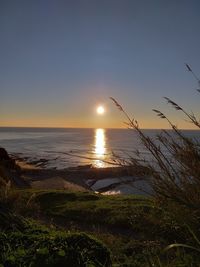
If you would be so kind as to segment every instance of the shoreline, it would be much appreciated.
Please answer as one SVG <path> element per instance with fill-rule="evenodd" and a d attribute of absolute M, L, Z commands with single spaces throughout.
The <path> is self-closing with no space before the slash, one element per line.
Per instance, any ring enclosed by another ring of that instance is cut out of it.
<path fill-rule="evenodd" d="M 14 160 L 21 170 L 21 178 L 29 184 L 30 188 L 41 189 L 52 189 L 78 191 L 92 191 L 97 193 L 106 194 L 120 194 L 119 190 L 115 189 L 115 187 L 122 187 L 122 188 L 130 186 L 130 184 L 132 188 L 134 183 L 138 183 L 138 181 L 144 181 L 141 183 L 146 184 L 145 179 L 146 179 L 145 170 L 141 168 L 134 168 L 129 166 L 109 167 L 100 168 L 92 167 L 92 165 L 82 165 L 75 167 L 70 167 L 63 169 L 45 168 L 43 163 L 47 161 L 46 159 L 39 159 L 35 161 L 31 163 L 22 158 L 10 155 Z M 130 190 L 122 189 L 129 194 Z M 33 163 L 37 161 L 37 165 Z"/>

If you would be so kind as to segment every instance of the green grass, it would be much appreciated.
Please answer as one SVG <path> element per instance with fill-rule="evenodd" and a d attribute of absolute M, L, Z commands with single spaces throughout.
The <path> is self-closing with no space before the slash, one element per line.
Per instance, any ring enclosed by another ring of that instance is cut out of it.
<path fill-rule="evenodd" d="M 17 214 L 0 214 L 0 229 L 4 231 L 10 240 L 10 233 L 20 232 L 26 235 L 26 240 L 34 227 L 29 225 L 30 219 L 28 219 L 28 227 L 24 227 L 27 223 L 27 217 L 36 220 L 36 229 L 38 229 L 38 222 L 46 225 L 50 240 L 45 237 L 45 243 L 51 242 L 51 238 L 57 240 L 55 236 L 65 236 L 66 232 L 70 234 L 83 232 L 101 242 L 111 251 L 111 258 L 114 266 L 144 267 L 155 266 L 169 267 L 174 266 L 199 266 L 194 264 L 196 260 L 200 259 L 198 253 L 181 248 L 163 253 L 163 249 L 168 245 L 174 243 L 188 243 L 188 236 L 186 227 L 178 222 L 165 210 L 158 205 L 150 198 L 139 196 L 104 196 L 97 194 L 86 192 L 50 191 L 33 190 L 10 190 L 8 199 L 4 200 L 3 204 L 9 211 L 13 211 Z M 184 251 L 181 256 L 177 257 L 177 251 Z M 58 256 L 53 254 L 52 260 Z M 158 265 L 160 260 L 163 265 Z M 192 261 L 193 265 L 189 265 Z M 40 240 L 40 237 L 35 238 Z M 27 251 L 28 255 L 30 251 Z"/>
<path fill-rule="evenodd" d="M 112 227 L 113 231 L 116 228 L 120 232 L 124 231 L 124 229 L 132 231 L 136 228 L 139 222 L 140 218 L 135 218 L 135 223 L 133 226 L 133 214 L 137 215 L 137 211 L 142 210 L 148 210 L 152 208 L 152 204 L 150 200 L 146 198 L 142 198 L 138 196 L 133 197 L 113 196 L 105 196 L 97 195 L 90 193 L 78 193 L 56 192 L 41 192 L 36 196 L 36 200 L 39 204 L 44 213 L 50 217 L 65 222 L 70 222 L 81 227 L 87 226 L 88 228 L 97 227 L 103 226 L 107 228 Z M 136 223 L 137 219 L 139 221 Z"/>
<path fill-rule="evenodd" d="M 165 266 L 172 266 L 171 263 L 182 266 L 189 266 L 190 251 L 188 257 L 187 250 L 180 261 L 175 262 L 176 256 L 176 251 L 163 254 L 163 249 L 169 244 L 176 242 L 184 243 L 187 242 L 187 232 L 185 226 L 176 221 L 170 214 L 163 210 L 150 198 L 139 196 L 104 196 L 86 192 L 74 193 L 64 191 L 56 191 L 52 192 L 44 191 L 37 194 L 35 199 L 40 207 L 42 214 L 46 214 L 50 221 L 62 227 L 79 231 L 84 231 L 91 234 L 105 243 L 112 253 L 112 261 L 119 266 L 149 266 L 149 261 L 157 261 L 157 256 L 161 257 Z M 198 258 L 198 255 L 194 253 L 192 258 Z M 170 258 L 167 257 L 170 253 Z M 186 261 L 187 265 L 184 265 Z"/>
<path fill-rule="evenodd" d="M 165 267 L 168 260 L 167 255 L 161 255 L 163 250 L 167 245 L 177 242 L 181 243 L 186 242 L 185 227 L 180 225 L 154 203 L 152 199 L 140 196 L 104 196 L 86 192 L 49 191 L 19 190 L 13 195 L 19 195 L 18 202 L 9 203 L 9 207 L 14 210 L 18 210 L 18 213 L 36 219 L 42 223 L 47 225 L 50 229 L 58 229 L 62 231 L 75 232 L 84 232 L 91 235 L 105 244 L 111 252 L 113 266 L 149 266 L 149 259 L 155 261 L 160 254 Z M 175 256 L 175 252 L 168 252 L 171 256 L 170 263 Z"/>
<path fill-rule="evenodd" d="M 55 231 L 38 227 L 37 225 L 29 223 L 23 231 L 14 231 L 6 233 L 2 232 L 0 234 L 0 263 L 4 266 L 15 267 L 22 266 L 26 267 L 30 266 L 37 267 L 50 266 L 48 267 L 59 266 L 84 267 L 107 267 L 111 266 L 110 253 L 106 247 L 102 243 L 83 233 L 67 233 L 63 231 Z"/>

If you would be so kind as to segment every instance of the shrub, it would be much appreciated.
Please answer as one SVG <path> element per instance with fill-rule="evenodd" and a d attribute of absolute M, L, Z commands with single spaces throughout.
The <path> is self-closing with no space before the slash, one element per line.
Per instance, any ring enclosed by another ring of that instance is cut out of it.
<path fill-rule="evenodd" d="M 18 231 L 9 233 L 0 233 L 0 263 L 5 267 L 31 266 L 35 267 L 54 266 L 85 267 L 89 266 L 98 267 L 107 267 L 111 266 L 110 253 L 104 245 L 85 234 L 67 234 L 63 232 L 51 232 L 47 230 L 31 230 L 30 229 L 24 233 Z"/>

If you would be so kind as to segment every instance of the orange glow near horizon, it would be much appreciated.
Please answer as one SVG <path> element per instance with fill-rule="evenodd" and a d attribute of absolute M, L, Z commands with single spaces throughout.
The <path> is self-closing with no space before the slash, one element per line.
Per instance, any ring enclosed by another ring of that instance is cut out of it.
<path fill-rule="evenodd" d="M 104 116 L 99 116 L 97 119 L 97 114 L 91 113 L 86 114 L 82 115 L 76 115 L 70 118 L 65 114 L 61 116 L 48 117 L 46 116 L 30 116 L 29 118 L 25 118 L 26 113 L 23 113 L 24 117 L 17 116 L 17 114 L 12 116 L 6 115 L 0 119 L 0 127 L 29 127 L 64 128 L 92 128 L 96 129 L 101 128 L 105 129 L 112 128 L 119 128 L 126 129 L 127 127 L 123 121 L 123 116 L 120 117 L 120 113 L 115 112 L 112 116 L 110 112 Z M 152 115 L 152 118 L 147 118 L 143 117 L 138 119 L 140 127 L 143 129 L 170 129 L 169 125 L 166 121 L 155 118 Z M 195 126 L 183 120 L 178 121 L 175 123 L 179 129 L 185 129 L 198 130 Z"/>

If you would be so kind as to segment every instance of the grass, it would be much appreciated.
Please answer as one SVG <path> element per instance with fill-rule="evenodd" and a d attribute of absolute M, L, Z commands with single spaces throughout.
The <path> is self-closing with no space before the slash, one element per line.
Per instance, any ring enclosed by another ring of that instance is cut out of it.
<path fill-rule="evenodd" d="M 170 262 L 174 261 L 177 253 L 169 251 L 163 256 L 162 251 L 168 244 L 177 242 L 182 243 L 187 241 L 186 228 L 176 222 L 150 198 L 138 196 L 104 196 L 86 192 L 51 191 L 21 190 L 16 192 L 22 197 L 18 199 L 18 208 L 21 204 L 21 209 L 18 209 L 18 215 L 22 214 L 32 218 L 47 226 L 50 231 L 58 231 L 72 233 L 78 233 L 83 232 L 102 242 L 111 252 L 111 258 L 114 266 L 149 266 L 149 261 L 157 261 L 158 255 L 162 260 L 165 267 L 169 260 L 167 256 L 170 253 Z M 16 210 L 14 202 L 12 206 L 8 206 L 12 210 Z M 32 199 L 27 206 L 23 205 L 24 201 L 26 204 L 31 197 Z M 191 254 L 196 258 L 198 258 L 196 251 Z"/>
<path fill-rule="evenodd" d="M 71 228 L 59 229 L 54 225 L 47 223 L 48 217 L 46 217 L 46 223 L 44 222 L 45 217 L 38 213 L 38 202 L 37 205 L 32 195 L 36 196 L 37 194 L 30 191 L 18 190 L 13 190 L 9 194 L 20 195 L 16 210 L 16 203 L 10 203 L 7 206 L 5 200 L 1 198 L 0 205 L 0 266 L 8 267 L 29 266 L 60 266 L 83 267 L 107 267 L 111 266 L 110 252 L 109 251 L 104 244 L 88 234 L 75 231 Z M 57 204 L 59 204 L 63 199 L 59 193 L 58 195 Z M 51 200 L 56 199 L 56 192 L 52 192 L 52 196 Z M 28 202 L 31 197 L 32 199 L 28 206 L 23 204 L 24 202 Z M 30 209 L 29 216 L 23 217 L 27 214 L 27 209 Z M 41 197 L 42 192 L 38 192 Z M 42 226 L 46 224 L 47 226 Z"/>
<path fill-rule="evenodd" d="M 109 196 L 105 197 L 100 195 L 96 195 L 87 193 L 77 193 L 55 192 L 43 192 L 36 197 L 36 199 L 39 203 L 40 207 L 45 210 L 46 214 L 50 216 L 54 216 L 61 217 L 74 222 L 74 223 L 80 220 L 80 217 L 84 216 L 84 222 L 88 224 L 90 222 L 97 225 L 103 225 L 119 227 L 125 226 L 127 229 L 132 228 L 131 219 L 130 219 L 134 208 L 135 210 L 138 205 L 150 203 L 150 200 L 139 197 L 129 197 Z"/>

